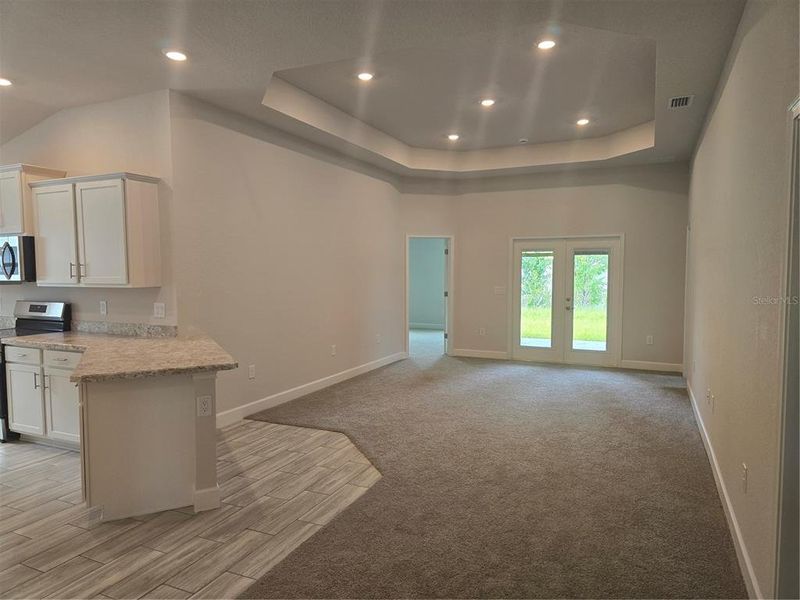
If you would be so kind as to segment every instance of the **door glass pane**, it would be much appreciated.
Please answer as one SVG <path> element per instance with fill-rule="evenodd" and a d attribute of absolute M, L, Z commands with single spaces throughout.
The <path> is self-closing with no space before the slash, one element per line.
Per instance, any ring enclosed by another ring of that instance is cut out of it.
<path fill-rule="evenodd" d="M 521 257 L 521 284 L 520 345 L 526 347 L 552 348 L 552 311 L 554 251 L 523 251 Z"/>
<path fill-rule="evenodd" d="M 574 253 L 574 273 L 572 307 L 572 350 L 607 351 L 607 322 L 609 267 L 609 258 L 608 251 L 591 251 L 579 252 Z"/>

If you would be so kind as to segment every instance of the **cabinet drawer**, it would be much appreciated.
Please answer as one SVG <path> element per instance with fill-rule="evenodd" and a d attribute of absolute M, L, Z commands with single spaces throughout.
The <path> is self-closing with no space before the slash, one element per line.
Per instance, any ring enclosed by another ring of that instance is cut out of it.
<path fill-rule="evenodd" d="M 45 366 L 68 369 L 74 369 L 80 360 L 81 356 L 80 352 L 57 351 L 51 350 L 44 350 L 44 362 Z"/>
<path fill-rule="evenodd" d="M 9 346 L 5 346 L 5 358 L 8 363 L 17 363 L 37 365 L 41 364 L 41 351 L 37 349 Z"/>

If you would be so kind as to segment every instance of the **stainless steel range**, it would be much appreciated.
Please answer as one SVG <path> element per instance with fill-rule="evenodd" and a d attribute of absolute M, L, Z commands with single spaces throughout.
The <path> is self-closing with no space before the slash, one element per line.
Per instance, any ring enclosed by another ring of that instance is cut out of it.
<path fill-rule="evenodd" d="M 10 430 L 6 384 L 6 371 L 4 357 L 3 339 L 7 338 L 55 332 L 69 331 L 71 327 L 71 309 L 69 303 L 42 301 L 16 301 L 14 315 L 16 317 L 15 328 L 0 330 L 0 442 L 12 441 L 19 438 L 19 434 Z"/>

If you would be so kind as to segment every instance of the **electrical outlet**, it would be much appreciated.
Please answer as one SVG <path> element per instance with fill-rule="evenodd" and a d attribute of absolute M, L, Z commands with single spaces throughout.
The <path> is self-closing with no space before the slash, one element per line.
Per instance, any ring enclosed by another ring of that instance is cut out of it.
<path fill-rule="evenodd" d="M 248 368 L 248 377 L 251 381 L 252 380 L 256 378 L 256 369 L 255 365 L 251 364 Z"/>
<path fill-rule="evenodd" d="M 158 302 L 153 304 L 153 316 L 156 318 L 165 318 L 166 312 L 165 303 Z"/>
<path fill-rule="evenodd" d="M 196 398 L 197 404 L 197 417 L 204 417 L 211 416 L 212 396 L 199 396 Z"/>
<path fill-rule="evenodd" d="M 486 334 L 486 329 L 482 327 L 480 328 L 479 328 L 478 332 L 480 336 L 485 336 Z"/>
<path fill-rule="evenodd" d="M 742 483 L 742 489 L 745 494 L 748 490 L 748 467 L 746 463 L 742 463 L 742 473 L 741 477 Z"/>
<path fill-rule="evenodd" d="M 654 341 L 653 335 L 647 335 L 646 338 L 646 344 L 649 345 L 653 345 Z"/>
<path fill-rule="evenodd" d="M 335 356 L 336 354 L 336 345 L 334 344 L 332 345 L 331 346 L 331 356 Z"/>
<path fill-rule="evenodd" d="M 99 302 L 100 306 L 100 314 L 103 315 L 107 315 L 108 313 L 108 307 L 107 302 L 106 300 L 102 300 Z"/>

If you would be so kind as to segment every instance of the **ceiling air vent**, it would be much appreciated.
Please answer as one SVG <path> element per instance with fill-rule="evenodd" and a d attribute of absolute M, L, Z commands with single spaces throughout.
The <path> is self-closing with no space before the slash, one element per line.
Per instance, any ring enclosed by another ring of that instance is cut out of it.
<path fill-rule="evenodd" d="M 670 98 L 668 104 L 668 109 L 681 109 L 689 107 L 692 103 L 695 95 L 687 95 L 685 96 L 678 96 Z"/>

